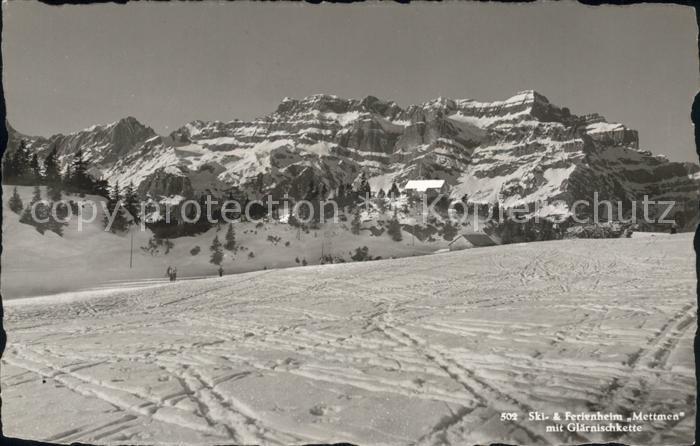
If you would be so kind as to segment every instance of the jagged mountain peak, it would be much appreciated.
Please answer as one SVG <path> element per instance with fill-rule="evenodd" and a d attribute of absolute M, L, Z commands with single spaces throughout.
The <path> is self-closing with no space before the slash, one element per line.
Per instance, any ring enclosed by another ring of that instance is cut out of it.
<path fill-rule="evenodd" d="M 441 96 L 419 104 L 410 105 L 406 108 L 402 108 L 394 101 L 379 98 L 370 94 L 362 99 L 345 98 L 330 94 L 313 94 L 300 99 L 285 97 L 280 103 L 273 116 L 292 114 L 343 114 L 352 112 L 371 113 L 390 119 L 429 120 L 435 117 L 435 113 L 452 112 L 462 112 L 480 114 L 491 114 L 496 113 L 500 110 L 510 111 L 517 109 L 531 113 L 535 119 L 552 119 L 563 113 L 560 108 L 550 103 L 547 97 L 536 91 L 531 89 L 520 91 L 503 100 L 489 101 L 480 101 L 472 99 L 457 99 Z"/>
<path fill-rule="evenodd" d="M 131 115 L 110 123 L 94 125 L 88 128 L 66 134 L 56 134 L 47 138 L 30 136 L 16 133 L 8 123 L 8 127 L 13 133 L 7 150 L 14 150 L 18 144 L 12 142 L 22 140 L 26 141 L 31 151 L 36 152 L 41 159 L 54 149 L 64 164 L 70 161 L 79 150 L 85 159 L 90 163 L 93 172 L 99 172 L 110 167 L 124 158 L 144 148 L 147 142 L 153 143 L 160 138 L 153 129 L 143 124 Z"/>
<path fill-rule="evenodd" d="M 394 101 L 385 100 L 372 95 L 368 95 L 361 99 L 351 98 L 344 98 L 336 95 L 326 94 L 315 94 L 298 99 L 286 97 L 280 102 L 275 114 L 312 112 L 327 113 L 334 113 L 339 114 L 351 112 L 361 112 L 374 113 L 382 115 L 391 114 L 397 114 L 403 111 Z"/>
<path fill-rule="evenodd" d="M 84 129 L 68 134 L 67 136 L 86 133 L 90 133 L 94 134 L 97 133 L 110 134 L 122 132 L 133 133 L 148 133 L 155 137 L 156 132 L 151 128 L 132 116 L 128 116 L 106 124 L 96 124 Z"/>
<path fill-rule="evenodd" d="M 514 95 L 504 101 L 504 102 L 531 101 L 533 102 L 536 101 L 547 103 L 550 101 L 542 94 L 532 89 L 524 90 L 518 92 Z"/>
<path fill-rule="evenodd" d="M 340 113 L 345 113 L 350 109 L 352 101 L 335 95 L 325 94 L 315 94 L 298 99 L 285 98 L 280 104 L 277 109 L 277 114 L 284 113 L 296 113 L 310 111 Z"/>
<path fill-rule="evenodd" d="M 132 126 L 138 127 L 147 128 L 147 126 L 143 124 L 136 118 L 132 116 L 127 116 L 115 122 L 115 126 Z"/>
<path fill-rule="evenodd" d="M 456 102 L 454 99 L 448 98 L 441 96 L 430 100 L 421 105 L 425 108 L 430 108 L 451 109 L 456 109 Z"/>

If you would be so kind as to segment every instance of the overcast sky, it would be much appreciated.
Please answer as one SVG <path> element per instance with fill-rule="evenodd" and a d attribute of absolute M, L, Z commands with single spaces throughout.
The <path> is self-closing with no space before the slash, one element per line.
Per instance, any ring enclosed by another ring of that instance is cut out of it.
<path fill-rule="evenodd" d="M 32 2 L 3 2 L 4 28 L 2 41 L 5 95 L 10 123 L 21 132 L 32 135 L 66 133 L 131 115 L 164 135 L 193 119 L 214 120 L 248 119 L 272 112 L 284 96 L 301 97 L 320 92 L 349 97 L 375 96 L 396 101 L 403 106 L 441 96 L 485 100 L 505 99 L 520 90 L 534 89 L 577 114 L 595 112 L 639 130 L 641 147 L 677 160 L 695 160 L 689 115 L 692 99 L 699 86 L 695 15 L 691 7 L 650 5 L 619 7 L 587 7 L 573 3 L 510 5 L 474 3 L 329 5 L 226 3 L 180 3 L 70 6 L 54 7 Z"/>

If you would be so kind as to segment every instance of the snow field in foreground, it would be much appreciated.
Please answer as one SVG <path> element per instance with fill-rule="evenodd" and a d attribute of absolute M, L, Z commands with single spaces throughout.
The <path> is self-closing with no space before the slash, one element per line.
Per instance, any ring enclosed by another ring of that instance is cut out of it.
<path fill-rule="evenodd" d="M 92 297 L 5 301 L 8 346 L 2 360 L 3 420 L 6 435 L 66 443 L 76 441 L 95 443 L 280 444 L 347 441 L 362 444 L 468 444 L 498 442 L 534 445 L 618 441 L 633 444 L 679 444 L 692 442 L 694 427 L 694 373 L 692 343 L 696 321 L 695 284 L 690 234 L 606 240 L 573 240 L 502 246 L 403 259 L 262 271 L 233 276 L 101 291 Z M 543 425 L 526 421 L 527 411 L 686 412 L 681 421 L 645 423 L 643 432 L 625 435 L 545 433 Z M 518 420 L 501 422 L 500 412 L 517 412 Z"/>

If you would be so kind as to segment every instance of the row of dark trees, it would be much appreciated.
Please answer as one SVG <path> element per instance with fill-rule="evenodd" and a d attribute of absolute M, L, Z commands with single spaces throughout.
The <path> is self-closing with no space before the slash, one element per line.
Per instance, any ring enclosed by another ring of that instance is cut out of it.
<path fill-rule="evenodd" d="M 334 198 L 339 206 L 352 205 L 357 203 L 367 197 L 372 197 L 372 190 L 365 173 L 363 171 L 358 182 L 354 188 L 351 184 L 342 183 L 335 189 Z M 325 183 L 317 183 L 312 180 L 304 187 L 297 185 L 288 192 L 289 196 L 295 199 L 301 199 L 310 201 L 327 199 L 332 191 L 328 189 Z M 388 192 L 380 188 L 376 196 L 378 198 L 398 198 L 401 194 L 395 181 Z"/>
<path fill-rule="evenodd" d="M 113 233 L 126 230 L 130 221 L 127 214 L 131 214 L 134 220 L 138 220 L 139 214 L 137 195 L 131 185 L 121 190 L 118 184 L 110 188 L 106 180 L 93 178 L 88 172 L 88 165 L 81 150 L 76 151 L 70 163 L 61 173 L 56 147 L 52 148 L 44 159 L 40 160 L 36 153 L 32 154 L 25 141 L 21 140 L 17 149 L 7 154 L 3 166 L 3 180 L 6 184 L 27 185 L 47 185 L 47 198 L 58 202 L 61 198 L 61 192 L 98 195 L 107 198 L 107 208 L 109 215 L 105 216 L 104 225 L 108 224 L 113 214 L 110 229 Z M 178 222 L 177 213 L 172 223 L 159 222 L 149 223 L 149 227 L 157 232 L 158 237 L 175 237 L 183 235 L 191 235 L 207 231 L 211 225 L 202 214 L 197 222 L 184 224 Z M 355 188 L 348 184 L 341 184 L 335 191 L 335 199 L 340 207 L 348 206 L 353 207 L 366 197 L 371 195 L 371 188 L 364 172 Z M 326 184 L 310 181 L 302 191 L 293 195 L 311 202 L 313 206 L 313 222 L 319 222 L 322 212 L 330 212 L 333 208 L 321 209 L 320 202 L 330 196 L 330 192 Z M 267 215 L 267 207 L 256 204 L 251 208 L 251 217 L 261 218 Z M 393 184 L 388 195 L 381 189 L 379 196 L 397 197 L 399 193 L 397 185 Z M 214 209 L 213 218 L 218 221 L 221 217 L 218 210 Z M 301 214 L 309 213 L 308 208 L 301 208 Z M 201 205 L 205 203 L 206 195 L 199 199 Z M 262 188 L 262 179 L 258 178 L 257 182 Z M 122 206 L 116 207 L 121 200 Z M 308 215 L 300 215 L 305 219 Z"/>
<path fill-rule="evenodd" d="M 138 222 L 141 217 L 140 212 L 139 200 L 131 183 L 121 190 L 118 183 L 114 184 L 107 198 L 106 205 L 107 212 L 104 216 L 103 222 L 105 227 L 109 227 L 109 230 L 114 233 L 126 231 L 131 222 Z"/>
<path fill-rule="evenodd" d="M 70 213 L 77 214 L 79 205 L 71 200 L 69 206 L 63 200 L 60 188 L 47 188 L 47 200 L 42 198 L 40 186 L 35 185 L 32 200 L 25 206 L 15 186 L 8 203 L 10 209 L 19 215 L 21 223 L 33 225 L 41 234 L 48 230 L 55 232 L 59 235 L 63 234 L 66 218 Z M 138 209 L 138 201 L 131 185 L 125 188 L 124 192 L 120 192 L 119 186 L 115 184 L 106 204 L 108 213 L 104 217 L 103 223 L 114 233 L 125 231 L 130 223 L 128 214 L 132 214 L 131 221 L 138 221 L 139 216 Z M 121 205 L 117 208 L 117 203 L 121 201 Z M 110 216 L 113 216 L 110 226 Z M 34 215 L 31 214 L 34 207 Z"/>
<path fill-rule="evenodd" d="M 63 224 L 56 222 L 50 211 L 54 204 L 62 200 L 62 192 L 78 194 L 92 194 L 107 198 L 107 209 L 109 213 L 103 220 L 106 227 L 111 215 L 115 215 L 110 227 L 111 232 L 120 232 L 126 230 L 130 221 L 128 215 L 132 215 L 132 221 L 138 221 L 139 215 L 138 198 L 132 184 L 121 190 L 117 184 L 110 188 L 106 180 L 93 178 L 88 172 L 88 164 L 81 150 L 76 151 L 71 160 L 62 173 L 60 166 L 56 146 L 41 161 L 36 153 L 31 153 L 25 141 L 21 140 L 16 150 L 6 154 L 3 164 L 3 180 L 4 184 L 27 185 L 35 185 L 34 198 L 22 212 L 21 222 L 33 224 L 42 233 L 48 229 L 60 234 Z M 40 223 L 32 219 L 30 213 L 32 205 L 41 200 L 39 185 L 45 185 L 47 189 L 47 199 L 51 204 L 47 208 L 46 204 L 37 204 L 36 213 L 42 220 L 48 215 L 49 223 Z M 9 203 L 14 211 L 20 213 L 17 209 L 22 206 L 20 198 L 15 189 Z M 64 212 L 59 205 L 58 213 Z M 121 200 L 121 206 L 116 206 Z"/>
<path fill-rule="evenodd" d="M 25 185 L 46 185 L 49 189 L 49 198 L 61 190 L 72 193 L 91 194 L 108 197 L 109 193 L 107 180 L 93 178 L 88 172 L 88 163 L 84 158 L 82 150 L 77 150 L 64 172 L 61 172 L 56 147 L 52 148 L 44 159 L 40 160 L 37 153 L 31 153 L 25 140 L 21 140 L 17 149 L 6 154 L 2 167 L 3 180 L 4 184 Z"/>
<path fill-rule="evenodd" d="M 354 189 L 351 184 L 341 184 L 337 189 L 335 195 L 339 205 L 351 204 L 355 203 L 361 199 L 372 196 L 372 191 L 364 171 L 360 176 L 360 180 Z M 384 191 L 381 187 L 376 194 L 376 198 L 387 198 L 394 199 L 399 197 L 401 193 L 396 183 L 392 181 L 392 185 L 389 191 Z"/>
<path fill-rule="evenodd" d="M 377 198 L 386 198 L 395 199 L 399 197 L 400 196 L 400 192 L 395 182 L 393 182 L 391 187 L 389 191 L 385 193 L 384 189 L 379 188 L 381 189 L 377 192 Z"/>
<path fill-rule="evenodd" d="M 541 241 L 558 239 L 562 238 L 566 228 L 571 225 L 571 221 L 558 222 L 545 218 L 537 218 L 532 217 L 524 221 L 516 221 L 511 218 L 507 218 L 494 224 L 490 230 L 499 237 L 504 244 L 524 242 Z"/>

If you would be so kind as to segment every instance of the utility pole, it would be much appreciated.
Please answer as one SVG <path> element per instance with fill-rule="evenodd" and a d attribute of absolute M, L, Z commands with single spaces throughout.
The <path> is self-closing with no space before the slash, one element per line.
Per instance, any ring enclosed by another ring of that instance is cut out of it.
<path fill-rule="evenodd" d="M 331 259 L 331 263 L 333 263 L 332 250 L 333 247 L 332 240 L 333 233 L 332 233 L 329 231 L 326 232 L 327 238 L 328 246 L 327 250 L 329 258 Z"/>
<path fill-rule="evenodd" d="M 130 255 L 129 268 L 131 269 L 133 265 L 133 246 L 134 234 L 133 227 L 132 230 L 130 232 Z"/>

